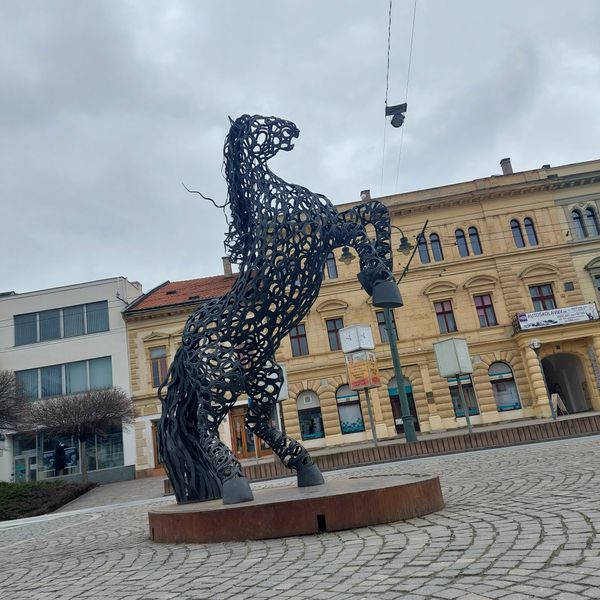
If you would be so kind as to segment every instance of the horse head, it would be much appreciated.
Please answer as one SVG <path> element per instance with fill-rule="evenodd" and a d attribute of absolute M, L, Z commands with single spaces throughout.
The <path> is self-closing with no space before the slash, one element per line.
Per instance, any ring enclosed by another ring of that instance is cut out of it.
<path fill-rule="evenodd" d="M 266 117 L 259 115 L 242 115 L 234 121 L 230 119 L 231 125 L 225 146 L 225 153 L 239 163 L 250 158 L 259 162 L 265 162 L 275 156 L 278 151 L 291 151 L 295 145 L 291 141 L 299 136 L 299 130 L 293 122 L 275 117 Z"/>

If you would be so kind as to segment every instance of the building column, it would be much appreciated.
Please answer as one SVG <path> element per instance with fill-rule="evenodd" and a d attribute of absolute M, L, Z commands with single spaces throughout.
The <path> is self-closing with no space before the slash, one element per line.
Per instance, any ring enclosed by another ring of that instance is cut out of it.
<path fill-rule="evenodd" d="M 592 339 L 592 348 L 593 352 L 588 352 L 594 376 L 593 380 L 594 388 L 594 393 L 592 396 L 592 404 L 594 410 L 600 410 L 600 336 L 594 336 Z"/>
<path fill-rule="evenodd" d="M 546 387 L 540 361 L 534 350 L 526 345 L 524 349 L 525 355 L 525 363 L 533 394 L 533 401 L 532 406 L 536 415 L 540 417 L 551 417 L 552 415 L 549 403 L 548 393 Z"/>
<path fill-rule="evenodd" d="M 443 423 L 436 406 L 427 364 L 420 364 L 420 370 L 421 378 L 423 382 L 424 391 L 427 399 L 429 430 L 433 432 L 436 431 L 443 431 L 444 429 Z"/>

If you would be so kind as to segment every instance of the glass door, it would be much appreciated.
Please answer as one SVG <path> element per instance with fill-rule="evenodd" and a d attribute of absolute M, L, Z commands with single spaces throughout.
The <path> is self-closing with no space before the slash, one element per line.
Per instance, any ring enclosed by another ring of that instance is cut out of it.
<path fill-rule="evenodd" d="M 37 480 L 37 458 L 34 454 L 25 456 L 15 457 L 14 462 L 14 478 L 15 482 L 20 483 L 35 481 Z"/>

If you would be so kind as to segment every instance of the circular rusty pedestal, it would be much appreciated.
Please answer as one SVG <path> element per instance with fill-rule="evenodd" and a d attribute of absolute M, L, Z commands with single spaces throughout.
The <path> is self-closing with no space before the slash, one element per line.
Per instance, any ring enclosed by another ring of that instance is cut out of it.
<path fill-rule="evenodd" d="M 322 485 L 305 488 L 290 486 L 254 490 L 254 501 L 224 506 L 221 500 L 167 506 L 149 512 L 150 538 L 156 542 L 175 543 L 197 543 L 235 541 L 275 538 L 341 530 L 374 525 L 417 517 L 443 509 L 444 504 L 438 477 L 398 475 L 384 476 L 357 476 L 332 479 Z"/>

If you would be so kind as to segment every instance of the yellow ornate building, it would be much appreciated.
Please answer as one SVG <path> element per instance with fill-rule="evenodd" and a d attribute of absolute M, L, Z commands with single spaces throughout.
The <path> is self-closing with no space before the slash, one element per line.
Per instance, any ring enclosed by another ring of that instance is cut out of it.
<path fill-rule="evenodd" d="M 432 343 L 453 336 L 467 339 L 474 368 L 473 375 L 461 377 L 473 425 L 550 415 L 549 391 L 558 403 L 558 413 L 600 410 L 600 323 L 595 305 L 600 293 L 600 160 L 513 174 L 509 159 L 502 160 L 503 174 L 458 184 L 378 198 L 389 207 L 392 223 L 403 231 L 394 230 L 393 241 L 397 249 L 403 234 L 418 250 L 400 285 L 405 305 L 394 313 L 405 386 L 420 432 L 448 430 L 465 426 L 465 418 L 457 401 L 457 381 L 441 378 L 437 370 Z M 397 387 L 381 313 L 373 308 L 356 279 L 358 259 L 343 263 L 341 248 L 329 259 L 320 296 L 303 323 L 292 332 L 278 353 L 278 360 L 287 367 L 288 397 L 281 402 L 277 418 L 286 431 L 310 448 L 339 445 L 371 439 L 364 396 L 350 391 L 337 331 L 348 324 L 369 324 L 373 331 L 383 386 L 370 391 L 378 438 L 391 438 L 402 433 Z M 153 385 L 174 353 L 185 319 L 199 300 L 224 293 L 234 277 L 227 270 L 224 276 L 164 284 L 126 309 L 132 382 L 137 414 L 138 470 L 151 470 L 158 464 L 152 430 L 160 410 Z M 262 449 L 241 430 L 245 399 L 223 427 L 222 436 L 242 458 L 262 454 Z M 394 266 L 396 276 L 403 274 L 409 255 L 395 251 Z M 418 236 L 426 220 L 428 224 L 422 239 Z"/>

